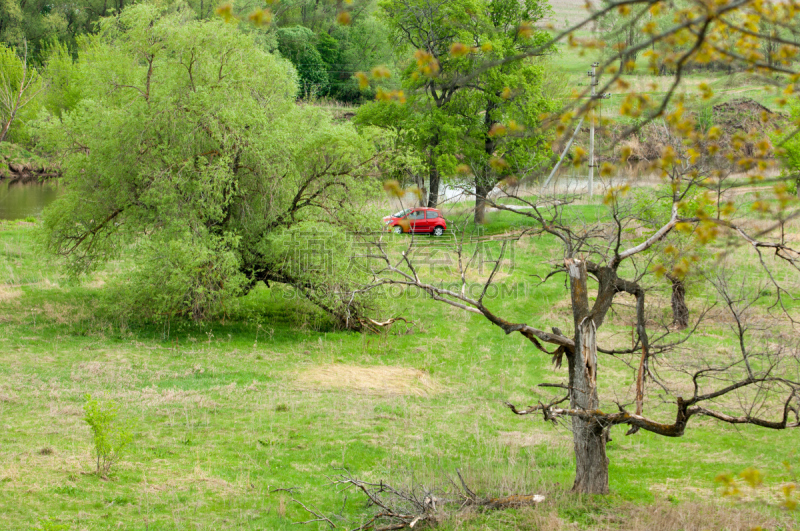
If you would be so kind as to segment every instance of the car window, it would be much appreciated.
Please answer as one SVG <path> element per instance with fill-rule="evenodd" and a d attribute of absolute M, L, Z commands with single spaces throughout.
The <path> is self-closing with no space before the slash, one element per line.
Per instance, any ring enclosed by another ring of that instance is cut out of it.
<path fill-rule="evenodd" d="M 420 219 L 424 219 L 424 211 L 415 211 L 410 214 L 409 219 L 413 219 L 417 220 Z"/>
<path fill-rule="evenodd" d="M 393 214 L 392 213 L 392 217 L 401 218 L 405 216 L 409 213 L 411 209 L 405 209 Z"/>
<path fill-rule="evenodd" d="M 435 211 L 427 211 L 427 219 L 434 219 L 439 217 L 439 213 Z"/>

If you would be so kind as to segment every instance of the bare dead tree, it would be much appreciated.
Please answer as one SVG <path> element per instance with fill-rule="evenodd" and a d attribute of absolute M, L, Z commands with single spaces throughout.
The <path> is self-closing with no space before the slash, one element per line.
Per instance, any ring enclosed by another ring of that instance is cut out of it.
<path fill-rule="evenodd" d="M 689 310 L 686 301 L 686 290 L 684 280 L 678 276 L 668 273 L 664 276 L 671 282 L 671 304 L 673 316 L 673 324 L 680 329 L 685 329 L 689 323 Z"/>
<path fill-rule="evenodd" d="M 751 235 L 747 216 L 736 219 L 720 211 L 686 212 L 682 203 L 695 189 L 707 193 L 714 178 L 701 174 L 697 166 L 684 159 L 663 168 L 669 192 L 661 206 L 669 213 L 664 223 L 646 237 L 632 241 L 628 235 L 637 218 L 621 200 L 622 188 L 610 189 L 607 198 L 609 218 L 583 221 L 564 200 L 508 196 L 528 207 L 523 209 L 490 199 L 492 206 L 526 218 L 529 229 L 513 238 L 550 236 L 559 243 L 564 255 L 555 263 L 551 275 L 566 275 L 569 285 L 573 331 L 570 336 L 553 327 L 551 331 L 499 316 L 485 298 L 514 239 L 502 242 L 500 253 L 478 296 L 465 290 L 468 249 L 457 237 L 454 247 L 461 290 L 443 287 L 417 267 L 413 242 L 396 253 L 388 240 L 377 238 L 371 258 L 375 261 L 373 287 L 390 284 L 419 288 L 435 300 L 484 317 L 507 334 L 520 333 L 539 351 L 551 357 L 557 367 L 567 358 L 569 406 L 561 405 L 567 398 L 522 409 L 507 403 L 512 412 L 521 415 L 540 413 L 547 420 L 570 419 L 576 460 L 576 473 L 573 490 L 581 493 L 608 493 L 608 461 L 605 448 L 610 427 L 627 424 L 629 436 L 641 429 L 664 436 L 681 437 L 692 417 L 705 416 L 733 424 L 752 424 L 773 430 L 800 426 L 800 380 L 796 347 L 789 344 L 762 352 L 765 363 L 751 364 L 746 372 L 738 370 L 752 358 L 744 332 L 738 331 L 741 352 L 731 361 L 712 360 L 689 375 L 695 390 L 689 398 L 673 388 L 668 380 L 659 376 L 658 366 L 672 349 L 689 349 L 691 333 L 709 324 L 699 321 L 709 314 L 703 311 L 697 323 L 678 337 L 667 327 L 656 339 L 651 339 L 648 298 L 649 282 L 656 282 L 659 268 L 652 252 L 676 231 L 691 234 L 710 245 L 727 237 L 752 249 L 758 258 L 761 276 L 774 287 L 773 318 L 782 320 L 775 326 L 790 331 L 795 320 L 780 300 L 792 292 L 783 283 L 787 272 L 797 272 L 799 254 L 786 243 L 786 239 L 770 237 L 770 230 Z M 598 395 L 598 379 L 603 355 L 630 358 L 626 362 L 634 372 L 635 387 L 631 404 L 616 404 L 618 411 L 610 414 Z M 635 299 L 635 336 L 630 349 L 598 345 L 597 335 L 616 299 L 623 293 Z M 673 397 L 674 421 L 670 424 L 645 415 L 646 385 L 649 381 Z M 731 310 L 736 307 L 719 288 L 721 302 Z M 781 219 L 795 219 L 800 211 L 784 212 Z M 762 254 L 771 249 L 776 259 L 768 262 Z M 746 397 L 736 404 L 727 402 L 733 395 Z M 742 411 L 734 411 L 748 400 L 750 405 Z M 745 252 L 726 245 L 727 252 Z M 598 286 L 590 290 L 590 279 Z M 776 267 L 784 267 L 779 276 Z"/>

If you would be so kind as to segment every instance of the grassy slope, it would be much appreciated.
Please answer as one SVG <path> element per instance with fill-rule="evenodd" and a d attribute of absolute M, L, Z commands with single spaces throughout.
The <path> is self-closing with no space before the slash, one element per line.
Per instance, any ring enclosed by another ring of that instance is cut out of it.
<path fill-rule="evenodd" d="M 181 322 L 158 328 L 131 328 L 103 316 L 97 305 L 103 294 L 102 275 L 71 285 L 40 257 L 32 244 L 32 227 L 5 223 L 0 229 L 0 348 L 0 529 L 29 529 L 47 522 L 85 529 L 298 529 L 290 523 L 310 518 L 285 492 L 269 492 L 278 487 L 298 487 L 297 498 L 330 513 L 363 514 L 364 502 L 352 493 L 345 503 L 324 478 L 343 467 L 362 478 L 442 483 L 459 466 L 475 489 L 487 494 L 546 492 L 549 501 L 535 510 L 505 511 L 445 523 L 443 529 L 554 529 L 573 520 L 583 529 L 597 529 L 652 502 L 692 512 L 691 499 L 716 500 L 714 476 L 756 465 L 767 473 L 768 493 L 788 478 L 780 463 L 798 446 L 796 433 L 729 427 L 706 421 L 696 422 L 684 438 L 672 440 L 641 433 L 628 439 L 617 429 L 609 446 L 612 496 L 592 501 L 567 495 L 573 474 L 569 431 L 508 413 L 501 401 L 524 403 L 548 396 L 531 387 L 539 381 L 563 381 L 565 371 L 557 371 L 520 336 L 506 336 L 477 317 L 418 298 L 394 300 L 395 309 L 416 322 L 409 331 L 398 327 L 389 336 L 366 336 L 326 330 L 323 318 L 278 288 L 257 290 L 247 298 L 236 319 L 199 326 Z M 534 291 L 529 274 L 546 270 L 532 258 L 553 253 L 552 242 L 537 240 L 518 249 L 516 270 L 503 282 L 523 285 L 526 293 L 494 299 L 491 305 L 502 312 L 537 324 L 570 327 L 563 282 L 556 281 Z M 94 477 L 89 431 L 81 416 L 85 393 L 115 399 L 133 425 L 134 443 L 107 482 Z M 604 361 L 603 394 L 629 394 L 633 376 L 620 365 Z M 778 513 L 761 508 L 757 515 L 730 509 L 743 524 L 769 522 Z M 612 321 L 606 328 L 625 337 L 627 327 Z M 507 214 L 495 214 L 494 228 L 508 223 Z M 714 333 L 702 340 L 718 346 Z M 667 409 L 654 414 L 669 418 Z"/>
<path fill-rule="evenodd" d="M 706 105 L 713 105 L 740 98 L 750 98 L 774 110 L 781 110 L 775 103 L 781 96 L 780 92 L 765 87 L 767 83 L 755 76 L 740 72 L 729 74 L 722 72 L 710 72 L 702 71 L 684 74 L 677 93 L 686 95 L 685 105 L 692 111 Z M 557 57 L 553 62 L 556 68 L 568 76 L 570 89 L 581 91 L 588 86 L 589 79 L 587 73 L 591 68 L 592 62 L 598 59 L 590 54 L 585 54 L 578 48 L 572 48 L 566 45 L 560 45 Z M 646 58 L 640 56 L 637 61 L 637 67 L 633 73 L 625 75 L 624 79 L 630 84 L 632 90 L 649 94 L 657 101 L 666 94 L 673 80 L 672 76 L 655 76 L 649 73 Z M 626 93 L 615 87 L 611 87 L 611 98 L 602 101 L 602 112 L 615 118 Z M 699 97 L 700 93 L 697 87 L 702 83 L 710 84 L 715 96 L 707 101 Z M 599 80 L 601 87 L 604 82 L 602 77 Z"/>

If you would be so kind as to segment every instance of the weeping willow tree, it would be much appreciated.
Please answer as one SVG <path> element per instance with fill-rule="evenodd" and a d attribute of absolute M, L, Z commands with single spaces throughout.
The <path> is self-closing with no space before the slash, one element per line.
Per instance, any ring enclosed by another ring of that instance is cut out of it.
<path fill-rule="evenodd" d="M 261 49 L 253 37 L 220 20 L 198 21 L 188 7 L 140 4 L 101 21 L 99 34 L 84 40 L 69 90 L 80 95 L 72 110 L 42 120 L 39 131 L 47 143 L 65 156 L 67 192 L 44 214 L 44 237 L 49 250 L 62 257 L 73 273 L 85 273 L 125 253 L 134 257 L 133 270 L 124 272 L 132 306 L 149 316 L 185 314 L 201 320 L 212 316 L 259 281 L 287 283 L 331 314 L 344 326 L 359 328 L 363 307 L 352 293 L 354 279 L 343 262 L 347 229 L 362 228 L 367 222 L 361 206 L 373 190 L 373 147 L 350 126 L 334 125 L 323 111 L 296 105 L 297 78 L 291 63 Z"/>

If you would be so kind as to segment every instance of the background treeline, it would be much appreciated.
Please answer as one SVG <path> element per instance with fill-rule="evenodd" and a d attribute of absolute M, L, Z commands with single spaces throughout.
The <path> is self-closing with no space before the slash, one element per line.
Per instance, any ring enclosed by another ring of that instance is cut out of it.
<path fill-rule="evenodd" d="M 242 29 L 256 32 L 267 51 L 278 51 L 292 62 L 298 70 L 301 97 L 330 97 L 343 102 L 356 103 L 370 98 L 375 94 L 358 90 L 353 74 L 379 64 L 390 64 L 394 56 L 388 29 L 375 15 L 377 8 L 375 0 L 360 0 L 348 5 L 349 19 L 345 25 L 337 22 L 338 5 L 326 0 L 291 0 L 273 5 L 271 23 Z M 7 48 L 19 50 L 27 46 L 30 64 L 46 68 L 54 55 L 65 49 L 75 58 L 80 51 L 82 35 L 96 33 L 99 20 L 123 9 L 134 2 L 123 0 L 36 1 L 4 0 L 0 5 L 0 38 Z M 214 17 L 219 3 L 212 0 L 190 0 L 186 2 L 201 20 Z M 233 10 L 245 16 L 258 6 L 253 1 L 236 4 Z"/>
<path fill-rule="evenodd" d="M 641 47 L 643 43 L 649 42 L 653 36 L 660 35 L 672 28 L 681 10 L 690 7 L 688 0 L 654 3 L 645 16 L 628 17 L 624 9 L 615 11 L 599 20 L 592 28 L 604 42 L 604 53 L 606 57 L 616 56 L 619 50 L 627 50 L 620 57 L 619 68 L 631 73 L 636 67 L 637 61 L 643 59 L 661 76 L 675 75 L 676 61 L 690 51 L 695 41 L 687 38 L 669 37 L 657 40 L 649 46 Z M 738 67 L 734 58 L 751 57 L 754 52 L 762 58 L 765 65 L 770 68 L 787 59 L 796 60 L 795 54 L 786 44 L 800 45 L 800 25 L 795 14 L 777 24 L 765 17 L 753 17 L 742 10 L 726 14 L 726 22 L 755 34 L 763 35 L 754 49 L 753 43 L 743 41 L 741 32 L 727 31 L 718 33 L 709 38 L 708 42 L 713 49 L 726 51 L 721 57 L 713 60 L 690 60 L 685 64 L 684 73 L 697 72 L 714 72 L 730 73 L 747 69 L 741 62 Z M 602 0 L 601 7 L 611 6 L 611 0 Z"/>

